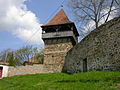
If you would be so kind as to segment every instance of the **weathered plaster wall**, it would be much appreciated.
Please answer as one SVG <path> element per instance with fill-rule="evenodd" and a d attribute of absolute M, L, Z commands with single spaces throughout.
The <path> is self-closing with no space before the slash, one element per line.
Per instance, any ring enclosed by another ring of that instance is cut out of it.
<path fill-rule="evenodd" d="M 78 72 L 82 72 L 84 71 L 83 60 L 87 59 L 87 71 L 95 70 L 112 71 L 120 71 L 120 17 L 118 18 L 116 18 L 101 26 L 97 29 L 93 31 L 87 36 L 78 44 L 68 52 L 66 57 L 65 64 L 63 70 L 63 71 L 72 72 L 70 73 Z"/>
<path fill-rule="evenodd" d="M 8 69 L 9 67 L 4 65 L 0 65 L 0 67 L 3 67 L 2 77 L 7 77 L 8 75 Z"/>

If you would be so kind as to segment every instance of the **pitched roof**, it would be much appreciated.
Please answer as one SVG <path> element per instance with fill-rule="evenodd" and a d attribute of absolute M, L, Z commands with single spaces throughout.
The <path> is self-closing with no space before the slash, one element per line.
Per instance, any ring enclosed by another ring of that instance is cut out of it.
<path fill-rule="evenodd" d="M 4 62 L 0 62 L 0 65 L 8 65 L 9 63 Z"/>
<path fill-rule="evenodd" d="M 68 18 L 63 9 L 61 9 L 48 23 L 43 25 L 44 26 L 56 25 L 63 24 L 72 23 Z"/>

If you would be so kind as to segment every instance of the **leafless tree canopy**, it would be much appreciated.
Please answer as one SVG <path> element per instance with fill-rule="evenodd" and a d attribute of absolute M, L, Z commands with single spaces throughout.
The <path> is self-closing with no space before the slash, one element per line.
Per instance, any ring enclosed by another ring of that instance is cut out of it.
<path fill-rule="evenodd" d="M 42 48 L 41 50 L 36 47 L 30 46 L 26 46 L 24 47 L 23 47 L 17 50 L 7 49 L 0 52 L 0 62 L 5 62 L 9 63 L 10 66 L 17 66 L 22 65 L 25 61 L 29 61 L 32 57 L 35 57 L 36 60 L 41 61 L 41 60 L 43 56 Z"/>
<path fill-rule="evenodd" d="M 120 0 L 70 0 L 70 2 L 68 3 L 71 9 L 75 16 L 75 19 L 78 25 L 80 33 L 80 35 L 84 36 L 85 35 L 91 31 L 92 30 L 99 27 L 99 25 L 100 25 L 107 22 L 108 21 L 113 18 L 119 15 L 119 12 Z M 92 26 L 93 25 L 95 26 Z"/>

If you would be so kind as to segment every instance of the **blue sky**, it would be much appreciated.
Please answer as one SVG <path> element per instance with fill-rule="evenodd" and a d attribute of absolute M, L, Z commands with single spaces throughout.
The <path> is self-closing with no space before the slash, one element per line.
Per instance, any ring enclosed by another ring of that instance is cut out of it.
<path fill-rule="evenodd" d="M 50 0 L 52 1 L 48 0 L 31 0 L 28 2 L 26 2 L 28 9 L 35 13 L 38 18 L 40 21 L 40 23 L 45 24 L 46 22 L 45 23 L 46 19 L 48 19 L 54 12 L 61 4 L 64 0 Z"/>
<path fill-rule="evenodd" d="M 44 24 L 46 23 L 55 15 L 55 10 L 60 6 L 63 1 L 64 0 L 28 0 L 27 2 L 26 0 L 24 5 L 26 5 L 27 9 L 27 11 L 31 11 L 36 15 L 37 19 L 40 24 Z M 0 51 L 8 48 L 17 49 L 25 45 L 27 45 L 24 40 L 23 38 L 23 40 L 19 38 L 21 36 L 14 35 L 14 31 L 13 30 L 11 34 L 11 30 L 9 33 L 9 30 L 0 30 Z M 64 6 L 63 9 L 67 12 L 66 8 Z M 7 26 L 8 25 L 4 26 L 7 27 Z M 54 12 L 54 15 L 52 15 L 53 14 Z M 69 17 L 68 13 L 67 14 Z M 22 0 L 18 0 L 20 1 Z M 52 16 L 51 18 L 51 14 Z M 31 19 L 30 17 L 29 19 Z M 34 43 L 33 45 L 35 45 Z M 4 11 L 4 8 L 3 9 Z M 39 44 L 38 45 L 39 47 Z"/>
<path fill-rule="evenodd" d="M 26 45 L 32 45 L 36 46 L 41 47 L 41 44 L 43 44 L 42 37 L 41 32 L 42 34 L 42 28 L 41 30 L 40 25 L 45 24 L 62 8 L 57 9 L 62 3 L 64 0 L 0 0 L 0 51 L 1 51 L 8 48 L 15 49 L 17 49 Z M 67 2 L 70 0 L 65 0 L 65 1 L 63 5 L 64 6 L 63 8 L 67 15 L 70 20 L 73 21 L 73 15 L 70 11 L 70 10 L 67 6 Z M 93 28 L 94 25 L 95 27 L 95 23 L 94 22 L 90 20 L 83 28 L 84 28 L 84 32 L 87 32 L 88 28 L 94 29 Z M 114 11 L 109 18 L 109 20 L 113 18 L 114 18 L 115 14 Z M 101 22 L 103 22 L 105 17 L 104 16 L 101 20 Z M 105 11 L 107 10 L 106 8 L 102 10 L 106 13 Z M 79 41 L 83 38 L 79 37 Z M 3 6 L 4 4 L 4 8 Z M 116 10 L 115 12 L 117 12 Z"/>

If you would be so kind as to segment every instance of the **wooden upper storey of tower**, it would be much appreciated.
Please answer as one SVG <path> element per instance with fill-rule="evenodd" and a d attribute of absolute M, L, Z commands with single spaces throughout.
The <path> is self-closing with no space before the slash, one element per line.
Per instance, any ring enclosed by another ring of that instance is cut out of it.
<path fill-rule="evenodd" d="M 79 34 L 74 23 L 69 20 L 63 9 L 61 9 L 48 23 L 41 26 L 43 31 L 44 32 L 48 33 L 53 32 L 59 32 L 63 31 L 61 32 L 66 31 L 73 31 L 73 33 L 74 33 L 76 37 L 80 35 Z"/>

